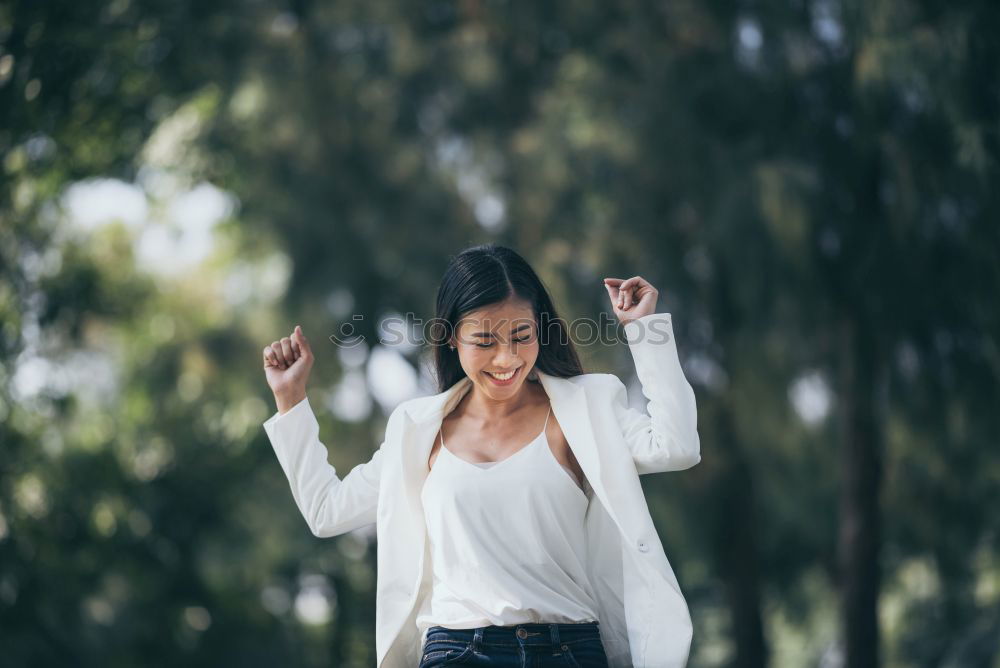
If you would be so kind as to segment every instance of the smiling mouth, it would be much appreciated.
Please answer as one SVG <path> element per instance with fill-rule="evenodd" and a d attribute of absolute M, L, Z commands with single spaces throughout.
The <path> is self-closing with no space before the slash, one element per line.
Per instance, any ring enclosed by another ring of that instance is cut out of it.
<path fill-rule="evenodd" d="M 513 379 L 520 371 L 521 367 L 518 367 L 518 369 L 502 374 L 486 371 L 483 372 L 496 381 L 503 383 L 507 382 Z"/>

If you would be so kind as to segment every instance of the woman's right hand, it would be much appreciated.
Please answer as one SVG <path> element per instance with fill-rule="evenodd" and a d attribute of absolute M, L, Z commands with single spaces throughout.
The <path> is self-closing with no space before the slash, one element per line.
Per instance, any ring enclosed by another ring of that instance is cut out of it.
<path fill-rule="evenodd" d="M 268 384 L 275 397 L 279 413 L 283 414 L 306 397 L 305 389 L 314 360 L 310 345 L 300 326 L 296 326 L 290 337 L 285 337 L 264 347 L 263 352 L 265 376 Z"/>

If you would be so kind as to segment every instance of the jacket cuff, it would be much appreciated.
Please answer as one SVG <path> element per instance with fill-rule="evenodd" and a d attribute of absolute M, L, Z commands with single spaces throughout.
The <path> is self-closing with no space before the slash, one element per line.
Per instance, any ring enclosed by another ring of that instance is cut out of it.
<path fill-rule="evenodd" d="M 309 397 L 304 397 L 301 401 L 287 410 L 284 415 L 277 411 L 270 417 L 267 420 L 264 424 L 265 427 L 272 425 L 279 420 L 283 420 L 296 411 L 300 411 L 304 410 L 304 405 L 309 408 Z"/>
<path fill-rule="evenodd" d="M 316 421 L 307 396 L 285 413 L 276 412 L 262 424 L 273 445 L 277 446 L 288 439 L 279 437 L 300 433 L 304 427 L 311 427 Z"/>
<path fill-rule="evenodd" d="M 624 332 L 628 343 L 631 344 L 639 342 L 657 344 L 669 343 L 673 338 L 671 313 L 653 313 L 629 322 L 624 327 Z"/>
<path fill-rule="evenodd" d="M 651 400 L 660 400 L 662 395 L 669 391 L 665 388 L 679 386 L 686 382 L 682 370 L 673 332 L 671 315 L 667 313 L 655 313 L 644 316 L 625 325 L 625 331 L 630 351 L 635 364 L 636 374 L 642 386 L 644 395 Z"/>

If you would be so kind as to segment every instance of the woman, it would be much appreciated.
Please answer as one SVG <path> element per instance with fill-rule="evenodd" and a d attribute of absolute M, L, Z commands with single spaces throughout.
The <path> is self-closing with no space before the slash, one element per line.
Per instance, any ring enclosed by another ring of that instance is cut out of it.
<path fill-rule="evenodd" d="M 684 666 L 690 646 L 691 624 L 687 606 L 653 527 L 637 475 L 688 468 L 701 461 L 694 394 L 679 365 L 669 314 L 656 314 L 657 289 L 640 277 L 603 280 L 615 313 L 624 326 L 650 414 L 628 407 L 624 385 L 612 374 L 584 374 L 577 355 L 540 279 L 515 251 L 491 244 L 467 249 L 453 259 L 438 290 L 436 322 L 444 328 L 434 352 L 440 393 L 404 402 L 389 416 L 385 440 L 369 462 L 355 467 L 342 481 L 330 465 L 304 390 L 314 356 L 301 328 L 264 348 L 265 371 L 279 410 L 264 425 L 302 513 L 316 536 L 332 536 L 375 522 L 379 539 L 376 634 L 378 667 L 485 666 Z"/>

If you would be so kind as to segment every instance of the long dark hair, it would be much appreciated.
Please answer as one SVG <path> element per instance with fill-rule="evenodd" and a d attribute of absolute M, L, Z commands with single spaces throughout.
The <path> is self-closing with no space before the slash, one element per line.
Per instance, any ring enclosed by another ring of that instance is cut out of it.
<path fill-rule="evenodd" d="M 539 353 L 535 367 L 548 374 L 560 377 L 570 377 L 584 373 L 579 357 L 568 334 L 568 327 L 558 316 L 545 287 L 528 263 L 512 249 L 492 243 L 467 248 L 453 257 L 442 278 L 437 295 L 434 341 L 434 363 L 439 391 L 444 391 L 466 375 L 460 363 L 457 350 L 451 350 L 447 344 L 459 320 L 471 311 L 502 302 L 512 297 L 520 298 L 530 303 L 534 314 L 539 344 Z"/>

